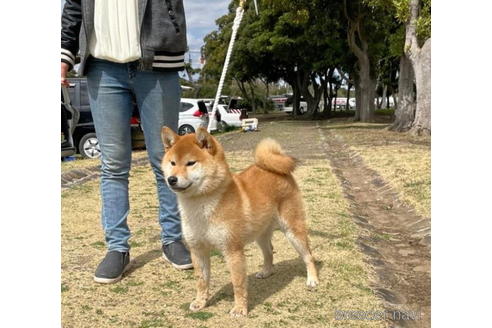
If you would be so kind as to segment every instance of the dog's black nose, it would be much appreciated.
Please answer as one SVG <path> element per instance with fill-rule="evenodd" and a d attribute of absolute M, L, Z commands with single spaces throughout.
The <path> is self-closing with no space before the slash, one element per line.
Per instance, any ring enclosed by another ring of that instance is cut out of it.
<path fill-rule="evenodd" d="M 178 179 L 176 176 L 171 176 L 167 178 L 169 185 L 173 186 L 177 183 Z"/>

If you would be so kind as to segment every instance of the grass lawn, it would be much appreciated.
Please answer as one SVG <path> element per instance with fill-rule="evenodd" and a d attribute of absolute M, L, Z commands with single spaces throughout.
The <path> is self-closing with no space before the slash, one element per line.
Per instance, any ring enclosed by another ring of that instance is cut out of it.
<path fill-rule="evenodd" d="M 364 123 L 335 123 L 326 125 L 332 133 L 341 136 L 348 145 L 362 156 L 366 164 L 372 169 L 376 171 L 400 193 L 400 197 L 404 202 L 413 207 L 419 215 L 430 217 L 431 213 L 431 154 L 430 137 L 421 137 L 403 133 L 398 133 L 385 130 L 388 124 Z"/>
<path fill-rule="evenodd" d="M 195 280 L 192 271 L 176 271 L 161 258 L 159 234 L 160 228 L 157 222 L 158 207 L 153 173 L 148 165 L 133 167 L 130 180 L 130 197 L 131 207 L 129 222 L 133 235 L 131 239 L 133 267 L 121 282 L 111 285 L 95 284 L 92 279 L 95 268 L 106 252 L 100 221 L 100 205 L 98 181 L 91 181 L 62 192 L 62 320 L 64 328 L 79 327 L 272 327 L 385 327 L 386 323 L 379 321 L 338 321 L 334 319 L 335 310 L 382 310 L 380 301 L 369 288 L 372 274 L 356 246 L 357 228 L 349 216 L 348 204 L 342 195 L 340 185 L 332 173 L 327 160 L 319 159 L 306 159 L 295 173 L 304 196 L 310 231 L 311 245 L 319 268 L 320 286 L 316 292 L 308 291 L 305 286 L 306 274 L 304 264 L 282 234 L 277 230 L 273 236 L 275 274 L 263 281 L 254 277 L 262 262 L 261 251 L 253 244 L 247 247 L 249 287 L 249 316 L 245 318 L 231 319 L 228 313 L 233 304 L 232 288 L 224 260 L 220 252 L 214 252 L 212 257 L 211 304 L 201 312 L 193 313 L 187 309 L 194 296 Z M 231 168 L 236 171 L 246 167 L 253 161 L 250 151 L 227 152 Z M 383 147 L 384 152 L 392 152 Z M 67 162 L 72 165 L 78 162 Z"/>

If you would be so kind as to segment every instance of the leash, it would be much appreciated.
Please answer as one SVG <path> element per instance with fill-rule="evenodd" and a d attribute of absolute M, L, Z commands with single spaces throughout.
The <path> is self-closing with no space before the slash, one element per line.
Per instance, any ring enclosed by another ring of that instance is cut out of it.
<path fill-rule="evenodd" d="M 244 10 L 245 0 L 241 0 L 239 5 L 236 10 L 236 15 L 233 23 L 231 39 L 228 48 L 222 72 L 221 76 L 214 101 L 212 111 L 209 117 L 209 121 L 207 131 L 210 132 L 213 123 L 216 119 L 215 115 L 216 115 L 217 108 L 223 87 L 228 69 L 232 52 L 236 38 L 238 30 L 242 20 L 244 14 Z M 258 14 L 257 0 L 254 1 L 256 12 Z"/>

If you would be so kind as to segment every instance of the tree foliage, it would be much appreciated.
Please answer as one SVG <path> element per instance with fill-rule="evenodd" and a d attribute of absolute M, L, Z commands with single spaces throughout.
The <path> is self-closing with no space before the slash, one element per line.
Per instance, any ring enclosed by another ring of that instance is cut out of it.
<path fill-rule="evenodd" d="M 374 88 L 379 95 L 397 93 L 398 59 L 404 53 L 405 35 L 404 24 L 410 15 L 409 6 L 410 0 L 309 0 L 261 0 L 259 16 L 251 7 L 252 3 L 247 2 L 245 14 L 236 41 L 225 85 L 229 90 L 233 86 L 240 91 L 245 98 L 255 99 L 258 94 L 258 85 L 265 84 L 267 91 L 269 83 L 284 81 L 290 85 L 297 103 L 302 96 L 308 102 L 309 112 L 313 115 L 321 111 L 329 116 L 331 108 L 331 100 L 337 92 L 342 83 L 356 85 L 356 90 L 361 88 L 360 82 L 361 72 L 368 70 Z M 229 6 L 229 12 L 217 20 L 217 29 L 206 36 L 204 50 L 206 57 L 206 63 L 200 75 L 200 81 L 203 85 L 217 83 L 221 73 L 232 31 L 232 25 L 239 0 L 232 0 Z M 419 42 L 424 42 L 430 35 L 430 0 L 421 0 L 421 14 L 417 22 L 417 31 Z M 357 49 L 364 51 L 368 64 L 364 63 Z M 318 105 L 323 98 L 323 106 Z"/>

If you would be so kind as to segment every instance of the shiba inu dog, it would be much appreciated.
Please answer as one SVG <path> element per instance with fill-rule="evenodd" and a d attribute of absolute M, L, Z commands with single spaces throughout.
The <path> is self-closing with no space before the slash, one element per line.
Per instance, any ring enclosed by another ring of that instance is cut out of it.
<path fill-rule="evenodd" d="M 205 307 L 209 296 L 210 264 L 210 253 L 212 249 L 218 249 L 224 254 L 231 275 L 234 294 L 234 306 L 230 312 L 233 317 L 247 315 L 247 279 L 244 250 L 246 244 L 255 240 L 262 252 L 264 259 L 262 270 L 256 274 L 256 278 L 265 278 L 273 274 L 273 250 L 271 239 L 274 228 L 279 227 L 302 258 L 307 268 L 307 287 L 314 288 L 318 283 L 318 275 L 309 246 L 303 206 L 301 194 L 292 174 L 295 167 L 295 159 L 285 155 L 279 144 L 272 139 L 264 139 L 258 145 L 255 151 L 255 163 L 239 174 L 232 174 L 225 159 L 224 150 L 217 140 L 204 129 L 200 128 L 197 133 L 179 136 L 167 127 L 163 127 L 161 135 L 165 150 L 165 155 L 162 161 L 162 168 L 169 186 L 177 195 L 182 218 L 182 231 L 184 239 L 190 250 L 197 280 L 197 292 L 195 300 L 190 304 L 190 310 L 197 311 Z"/>

